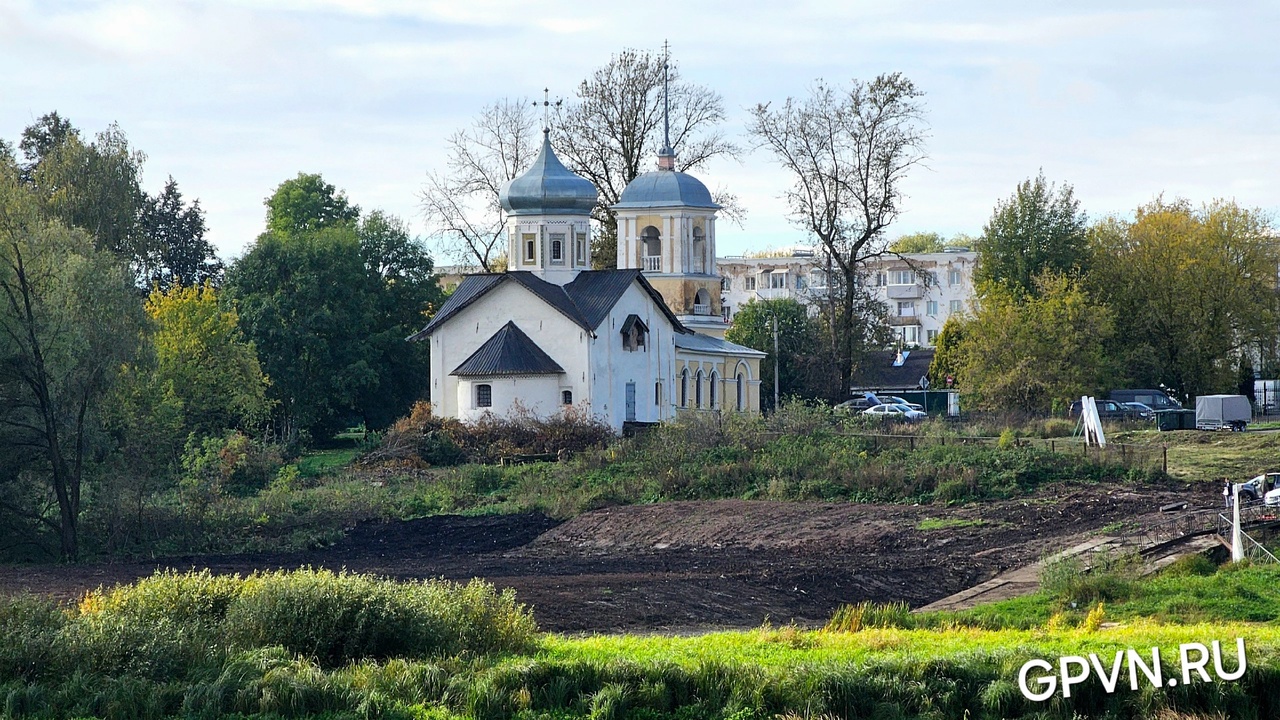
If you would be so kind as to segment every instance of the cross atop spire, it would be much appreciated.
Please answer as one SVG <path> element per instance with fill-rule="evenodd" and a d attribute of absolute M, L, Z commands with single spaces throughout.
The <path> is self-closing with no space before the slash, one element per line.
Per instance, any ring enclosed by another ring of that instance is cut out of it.
<path fill-rule="evenodd" d="M 541 103 L 533 102 L 533 106 L 536 107 L 541 104 L 543 106 L 544 116 L 543 130 L 544 134 L 549 134 L 549 108 L 553 105 L 558 108 L 563 104 L 563 100 L 558 100 L 554 103 L 549 102 L 549 88 L 544 88 L 544 101 Z"/>
<path fill-rule="evenodd" d="M 675 170 L 675 153 L 670 141 L 669 116 L 669 43 L 664 39 L 663 52 L 663 117 L 664 143 L 658 155 L 658 166 L 660 170 Z"/>

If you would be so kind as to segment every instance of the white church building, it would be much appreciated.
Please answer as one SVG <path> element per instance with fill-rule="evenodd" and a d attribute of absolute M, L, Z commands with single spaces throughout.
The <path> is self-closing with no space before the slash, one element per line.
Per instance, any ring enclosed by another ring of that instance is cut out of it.
<path fill-rule="evenodd" d="M 719 209 L 700 180 L 674 169 L 675 156 L 668 143 L 659 156 L 659 169 L 638 176 L 624 191 L 614 208 L 618 218 L 617 270 L 590 270 L 590 215 L 598 196 L 593 184 L 568 170 L 555 155 L 545 129 L 541 152 L 530 169 L 504 187 L 499 198 L 508 218 L 508 272 L 466 275 L 426 327 L 408 339 L 430 341 L 430 396 L 435 414 L 474 422 L 489 412 L 500 416 L 522 411 L 545 417 L 571 406 L 604 420 L 618 431 L 628 422 L 661 422 L 685 412 L 759 412 L 761 352 L 725 341 L 720 309 L 720 279 L 715 273 L 715 213 Z"/>

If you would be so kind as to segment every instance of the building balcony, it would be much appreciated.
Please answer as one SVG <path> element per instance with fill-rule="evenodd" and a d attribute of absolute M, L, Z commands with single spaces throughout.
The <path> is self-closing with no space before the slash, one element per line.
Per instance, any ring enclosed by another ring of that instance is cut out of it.
<path fill-rule="evenodd" d="M 695 303 L 693 306 L 693 315 L 702 315 L 707 316 L 711 315 L 711 304 L 701 304 Z"/>
<path fill-rule="evenodd" d="M 922 285 L 918 284 L 912 284 L 910 285 L 890 285 L 886 286 L 886 290 L 887 298 L 892 300 L 921 299 L 924 295 L 924 289 Z"/>
<path fill-rule="evenodd" d="M 661 256 L 654 255 L 656 256 L 642 256 L 642 265 L 643 271 L 656 273 L 661 272 Z"/>
<path fill-rule="evenodd" d="M 901 326 L 917 326 L 921 325 L 921 317 L 914 315 L 904 316 L 892 315 L 888 317 L 888 322 L 890 326 L 898 327 Z"/>

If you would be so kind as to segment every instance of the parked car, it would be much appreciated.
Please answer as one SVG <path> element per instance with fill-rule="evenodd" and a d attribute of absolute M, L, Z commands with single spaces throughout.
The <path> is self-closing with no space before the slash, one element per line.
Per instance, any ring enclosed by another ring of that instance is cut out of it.
<path fill-rule="evenodd" d="M 911 408 L 905 405 L 894 403 L 884 403 L 864 410 L 862 414 L 883 419 L 890 419 L 912 421 L 922 420 L 927 417 L 926 413 Z"/>
<path fill-rule="evenodd" d="M 1109 399 L 1120 403 L 1136 402 L 1141 403 L 1157 411 L 1182 409 L 1182 405 L 1177 401 L 1167 395 L 1164 391 L 1156 389 L 1120 389 L 1111 391 Z"/>
<path fill-rule="evenodd" d="M 1267 505 L 1280 505 L 1280 473 L 1273 472 L 1260 475 L 1240 484 L 1239 493 L 1242 501 L 1256 501 L 1263 498 Z"/>
<path fill-rule="evenodd" d="M 923 412 L 925 408 L 920 404 L 910 402 L 899 396 L 881 396 L 882 402 L 893 404 L 905 405 L 911 409 Z"/>
<path fill-rule="evenodd" d="M 1099 418 L 1103 420 L 1124 420 L 1134 418 L 1133 410 L 1113 400 L 1095 400 Z M 1081 411 L 1081 401 L 1077 400 L 1070 405 L 1069 414 L 1071 418 L 1079 418 Z"/>
<path fill-rule="evenodd" d="M 880 404 L 867 397 L 861 396 L 844 401 L 838 404 L 833 407 L 834 410 L 840 412 L 860 412 Z"/>
<path fill-rule="evenodd" d="M 1154 420 L 1156 416 L 1153 408 L 1141 402 L 1125 402 L 1120 404 L 1131 410 L 1133 419 L 1146 420 Z"/>

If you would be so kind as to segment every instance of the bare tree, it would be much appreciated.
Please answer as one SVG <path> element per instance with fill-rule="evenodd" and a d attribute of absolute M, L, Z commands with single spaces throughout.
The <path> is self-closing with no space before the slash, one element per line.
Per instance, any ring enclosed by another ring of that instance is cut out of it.
<path fill-rule="evenodd" d="M 624 187 L 650 167 L 664 143 L 664 55 L 627 48 L 578 85 L 575 99 L 559 108 L 553 130 L 553 145 L 567 167 L 591 181 L 599 191 L 599 202 L 593 216 L 601 225 L 592 251 L 596 267 L 613 267 L 616 259 L 616 217 L 610 206 L 618 202 Z M 677 150 L 677 170 L 682 172 L 704 166 L 709 159 L 722 156 L 736 157 L 740 150 L 716 128 L 725 120 L 722 97 L 708 88 L 680 81 L 676 63 L 668 63 L 669 124 L 671 145 Z M 736 198 L 722 191 L 717 194 L 729 208 L 737 210 Z"/>
<path fill-rule="evenodd" d="M 838 274 L 840 293 L 832 319 L 831 336 L 839 369 L 842 395 L 848 392 L 856 351 L 864 343 L 867 325 L 859 317 L 862 282 L 859 276 L 867 261 L 887 253 L 885 231 L 898 216 L 903 195 L 901 183 L 909 169 L 924 160 L 924 142 L 922 94 L 908 78 L 897 73 L 879 76 L 870 82 L 854 81 L 848 89 L 834 89 L 819 82 L 804 100 L 788 99 L 776 110 L 766 103 L 755 106 L 749 130 L 793 177 L 793 184 L 786 194 L 793 222 L 815 236 L 832 262 L 832 275 Z"/>
<path fill-rule="evenodd" d="M 498 196 L 504 184 L 525 170 L 532 162 L 538 150 L 536 139 L 537 119 L 531 103 L 526 99 L 501 99 L 484 108 L 469 127 L 455 132 L 448 140 L 449 157 L 447 173 L 430 172 L 420 197 L 423 213 L 443 253 L 464 265 L 477 265 L 487 272 L 496 270 L 496 262 L 503 252 L 504 218 Z"/>

